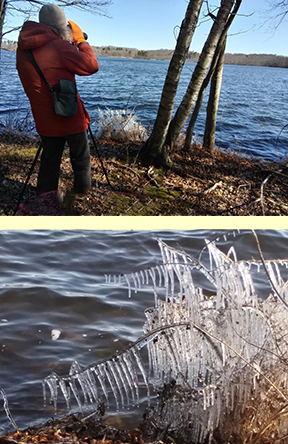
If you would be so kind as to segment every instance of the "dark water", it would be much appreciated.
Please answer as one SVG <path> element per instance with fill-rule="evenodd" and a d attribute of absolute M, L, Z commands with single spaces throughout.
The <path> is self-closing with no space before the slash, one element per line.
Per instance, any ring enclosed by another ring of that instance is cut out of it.
<path fill-rule="evenodd" d="M 219 108 L 216 138 L 217 145 L 225 149 L 230 148 L 252 156 L 276 160 L 286 155 L 288 148 L 288 128 L 283 129 L 288 122 L 287 118 L 288 112 L 288 70 L 283 68 L 255 67 L 226 65 L 224 68 L 222 88 Z M 97 121 L 97 108 L 124 109 L 134 110 L 143 126 L 148 129 L 152 127 L 155 120 L 169 61 L 136 60 L 99 57 L 100 70 L 97 74 L 87 78 L 78 78 L 77 82 L 79 91 L 92 118 L 93 122 Z M 29 108 L 29 104 L 18 78 L 15 66 L 15 52 L 1 51 L 1 57 L 0 92 L 1 96 L 0 107 L 0 123 L 14 120 L 24 120 Z M 195 64 L 188 61 L 184 66 L 176 98 L 176 107 L 180 103 L 192 74 Z M 203 105 L 196 125 L 194 137 L 196 141 L 201 141 L 203 136 L 206 111 Z M 204 103 L 208 102 L 206 96 Z M 93 123 L 94 129 L 97 124 Z"/>
<path fill-rule="evenodd" d="M 43 407 L 41 380 L 55 370 L 60 375 L 66 375 L 73 360 L 78 360 L 79 364 L 87 365 L 109 356 L 140 337 L 145 319 L 144 310 L 154 304 L 153 292 L 148 288 L 129 297 L 126 285 L 107 284 L 104 275 L 134 272 L 161 263 L 161 257 L 156 238 L 161 238 L 170 245 L 182 248 L 190 254 L 197 257 L 204 246 L 204 238 L 211 240 L 219 237 L 218 245 L 226 253 L 233 244 L 239 259 L 258 257 L 254 239 L 250 231 L 239 232 L 206 230 L 188 231 L 95 231 L 78 230 L 66 231 L 53 230 L 7 231 L 1 230 L 0 237 L 0 385 L 6 392 L 11 412 L 20 428 L 47 420 L 53 416 L 53 406 Z M 287 258 L 288 230 L 282 231 L 259 231 L 259 237 L 265 258 Z M 145 405 L 119 413 L 126 426 L 140 419 Z M 0 430 L 12 430 L 0 401 Z M 262 296 L 266 296 L 269 289 L 264 278 L 258 280 L 257 287 Z M 52 340 L 51 330 L 57 330 L 61 333 L 57 340 Z M 207 288 L 205 277 L 200 277 L 199 285 Z M 204 252 L 201 258 L 205 263 L 207 256 Z"/>

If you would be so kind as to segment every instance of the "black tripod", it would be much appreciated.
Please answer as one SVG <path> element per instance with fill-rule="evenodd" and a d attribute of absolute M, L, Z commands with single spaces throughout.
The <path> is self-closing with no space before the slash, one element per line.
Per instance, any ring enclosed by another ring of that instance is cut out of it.
<path fill-rule="evenodd" d="M 19 206 L 23 197 L 25 190 L 30 178 L 33 171 L 38 158 L 40 153 L 42 149 L 42 143 L 41 143 L 37 151 L 34 159 L 28 174 L 24 185 L 21 192 L 16 206 L 13 214 L 14 217 L 19 208 Z"/>
<path fill-rule="evenodd" d="M 111 190 L 113 190 L 113 188 L 109 180 L 105 167 L 104 167 L 102 159 L 99 151 L 94 137 L 91 128 L 89 124 L 88 126 L 89 132 L 95 148 L 104 173 L 106 179 L 109 186 L 110 186 Z"/>
<path fill-rule="evenodd" d="M 42 149 L 42 143 L 41 143 L 38 149 L 30 169 L 20 195 L 16 206 L 13 215 L 14 215 L 14 217 L 18 210 L 25 191 L 30 178 L 33 171 L 38 158 Z M 94 137 L 91 129 L 90 124 L 88 127 L 90 135 L 97 153 L 100 162 L 105 176 L 108 184 L 113 191 L 113 188 L 110 182 L 105 168 L 99 151 Z"/>

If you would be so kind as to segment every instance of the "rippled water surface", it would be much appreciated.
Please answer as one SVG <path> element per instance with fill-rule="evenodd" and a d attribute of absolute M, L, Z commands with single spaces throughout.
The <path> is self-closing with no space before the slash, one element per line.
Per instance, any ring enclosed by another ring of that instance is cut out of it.
<path fill-rule="evenodd" d="M 287 124 L 288 106 L 288 70 L 283 68 L 256 67 L 225 65 L 219 108 L 216 138 L 217 144 L 223 148 L 232 148 L 242 153 L 274 160 L 287 154 L 288 146 L 288 129 L 283 127 Z M 148 129 L 152 127 L 155 120 L 165 78 L 169 62 L 165 61 L 107 58 L 99 57 L 100 72 L 90 77 L 78 78 L 77 83 L 80 94 L 92 118 L 93 123 L 97 121 L 97 109 L 107 107 L 113 109 L 134 109 L 141 123 Z M 1 60 L 0 89 L 1 93 L 0 114 L 0 122 L 16 119 L 24 119 L 29 109 L 29 103 L 24 93 L 15 68 L 15 52 L 1 51 Z M 175 106 L 179 105 L 192 74 L 195 64 L 188 61 L 184 66 L 176 98 Z M 195 139 L 200 142 L 203 136 L 206 112 L 203 106 L 195 127 Z"/>
<path fill-rule="evenodd" d="M 21 231 L 0 231 L 0 386 L 6 391 L 11 411 L 17 424 L 20 428 L 47 420 L 54 414 L 52 406 L 43 407 L 42 388 L 41 380 L 53 371 L 66 375 L 73 360 L 77 360 L 80 364 L 87 365 L 109 356 L 118 351 L 141 336 L 145 319 L 144 310 L 154 304 L 153 292 L 148 287 L 129 298 L 127 286 L 106 282 L 105 274 L 115 275 L 138 271 L 161 263 L 161 257 L 157 242 L 158 237 L 177 248 L 181 248 L 197 258 L 204 245 L 204 237 L 210 240 L 220 237 L 218 245 L 225 253 L 233 244 L 240 260 L 257 256 L 254 238 L 248 230 L 238 233 L 211 231 L 84 231 Z M 287 258 L 288 231 L 259 231 L 259 237 L 265 258 Z M 120 413 L 127 423 L 141 417 L 143 406 Z M 2 408 L 0 412 L 0 427 L 7 431 L 11 427 Z M 257 283 L 261 296 L 267 296 L 267 283 L 262 280 Z M 60 335 L 57 340 L 52 340 L 51 331 L 56 329 Z M 198 284 L 207 289 L 206 279 L 200 276 Z M 201 258 L 204 262 L 208 259 L 203 252 Z"/>

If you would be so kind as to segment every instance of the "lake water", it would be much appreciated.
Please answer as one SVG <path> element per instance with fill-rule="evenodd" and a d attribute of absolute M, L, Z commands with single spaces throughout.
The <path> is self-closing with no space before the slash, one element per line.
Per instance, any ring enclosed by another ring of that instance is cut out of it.
<path fill-rule="evenodd" d="M 280 68 L 225 65 L 218 117 L 216 140 L 217 145 L 224 149 L 230 148 L 247 155 L 268 159 L 278 160 L 287 154 L 288 148 L 288 128 L 283 128 L 287 125 L 288 107 L 288 69 Z M 90 77 L 77 79 L 78 88 L 93 121 L 92 127 L 96 128 L 97 123 L 98 108 L 123 109 L 135 110 L 141 124 L 148 129 L 153 127 L 169 63 L 165 61 L 107 58 L 99 57 L 100 72 Z M 15 52 L 1 51 L 0 98 L 0 123 L 4 124 L 9 120 L 25 118 L 29 109 L 29 103 L 24 93 L 15 68 Z M 187 61 L 183 69 L 176 98 L 175 106 L 179 105 L 192 74 L 195 64 Z M 203 136 L 206 111 L 207 94 L 195 127 L 194 139 L 201 142 Z"/>
<path fill-rule="evenodd" d="M 1 230 L 0 235 L 0 300 L 1 304 L 0 327 L 0 385 L 6 392 L 11 412 L 17 424 L 21 428 L 50 419 L 54 413 L 52 406 L 43 407 L 41 380 L 53 372 L 63 375 L 68 373 L 72 361 L 77 360 L 80 364 L 87 365 L 108 357 L 119 351 L 142 335 L 145 319 L 144 310 L 154 305 L 153 289 L 146 287 L 129 297 L 127 284 L 106 283 L 105 274 L 117 275 L 139 271 L 163 263 L 157 241 L 159 237 L 173 247 L 183 249 L 194 257 L 198 257 L 205 244 L 204 239 L 212 240 L 219 238 L 217 245 L 226 253 L 233 244 L 239 259 L 250 259 L 258 256 L 253 235 L 247 229 L 239 232 L 206 230 L 186 231 L 121 231 L 51 230 L 9 231 Z M 263 254 L 266 259 L 287 259 L 288 230 L 276 231 L 263 230 L 258 232 Z M 146 405 L 119 412 L 122 427 L 141 419 L 142 412 Z M 5 415 L 0 397 L 0 424 L 1 434 L 13 429 Z M 270 290 L 264 275 L 257 280 L 260 297 L 266 297 Z M 206 277 L 199 277 L 199 285 L 207 289 Z M 51 331 L 56 330 L 60 335 L 57 340 L 52 340 Z M 200 259 L 207 264 L 207 253 L 203 252 Z M 115 414 L 115 421 L 118 416 L 112 405 L 108 413 Z M 65 414 L 65 407 L 58 413 Z"/>

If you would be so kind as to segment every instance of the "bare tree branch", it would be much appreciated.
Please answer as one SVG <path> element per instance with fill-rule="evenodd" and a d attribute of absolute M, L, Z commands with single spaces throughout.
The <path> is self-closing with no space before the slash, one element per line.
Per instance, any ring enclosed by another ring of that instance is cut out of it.
<path fill-rule="evenodd" d="M 50 2 L 47 0 L 29 0 L 24 2 L 17 0 L 0 0 L 0 47 L 3 36 L 13 31 L 18 30 L 21 26 L 15 26 L 10 28 L 3 32 L 4 23 L 9 22 L 7 19 L 7 15 L 11 14 L 12 17 L 15 18 L 15 13 L 20 15 L 25 20 L 30 19 L 33 15 L 37 13 L 40 7 Z M 111 17 L 108 13 L 107 7 L 112 4 L 112 0 L 59 0 L 55 2 L 62 8 L 77 8 L 86 12 L 102 16 Z"/>

